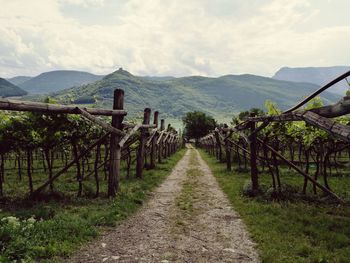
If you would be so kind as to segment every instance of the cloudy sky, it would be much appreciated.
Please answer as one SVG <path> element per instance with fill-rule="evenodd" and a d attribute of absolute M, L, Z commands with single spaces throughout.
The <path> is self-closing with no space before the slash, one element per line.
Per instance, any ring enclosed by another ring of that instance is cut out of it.
<path fill-rule="evenodd" d="M 350 65 L 350 0 L 344 0 L 30 0 L 0 0 L 0 77 L 8 77 L 18 75 L 35 75 L 44 71 L 60 69 L 69 69 L 84 70 L 99 74 L 109 73 L 121 67 L 137 75 L 198 75 L 215 76 L 227 74 L 249 73 L 270 76 L 282 66 L 313 66 Z"/>

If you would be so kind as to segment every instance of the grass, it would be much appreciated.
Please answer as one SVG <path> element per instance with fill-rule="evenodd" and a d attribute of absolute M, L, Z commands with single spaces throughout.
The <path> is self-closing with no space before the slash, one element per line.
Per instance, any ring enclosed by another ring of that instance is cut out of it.
<path fill-rule="evenodd" d="M 184 154 L 184 148 L 170 158 L 157 166 L 155 170 L 145 170 L 143 180 L 122 178 L 120 189 L 115 199 L 81 197 L 57 195 L 54 199 L 52 195 L 42 201 L 34 203 L 24 199 L 7 201 L 0 211 L 0 262 L 24 261 L 29 262 L 37 261 L 46 262 L 61 262 L 84 243 L 96 237 L 103 231 L 114 226 L 136 211 L 147 198 L 152 190 L 161 183 Z M 56 188 L 65 185 L 63 180 Z"/>
<path fill-rule="evenodd" d="M 180 209 L 183 213 L 191 214 L 193 211 L 193 207 L 194 189 L 198 186 L 198 182 L 196 181 L 195 177 L 200 176 L 200 172 L 196 166 L 198 165 L 198 160 L 194 151 L 195 150 L 191 150 L 189 164 L 190 166 L 186 173 L 187 177 L 185 181 L 183 182 L 182 189 L 180 194 L 176 199 L 176 204 Z"/>
<path fill-rule="evenodd" d="M 264 198 L 250 198 L 242 195 L 242 189 L 249 180 L 249 173 L 227 172 L 225 164 L 219 163 L 205 152 L 200 150 L 201 155 L 209 165 L 213 173 L 235 209 L 241 216 L 258 247 L 262 261 L 267 262 L 350 262 L 350 206 L 340 206 L 322 200 L 319 195 L 308 198 L 299 198 L 295 197 L 281 201 L 268 200 Z M 331 177 L 330 184 L 334 191 L 344 197 L 348 195 L 349 178 Z M 298 175 L 286 169 L 281 170 L 281 179 L 283 183 L 297 187 L 301 190 L 303 179 Z M 259 174 L 260 183 L 270 187 L 271 181 L 269 174 Z"/>
<path fill-rule="evenodd" d="M 180 194 L 176 197 L 175 202 L 178 209 L 172 214 L 173 218 L 174 226 L 173 224 L 171 230 L 174 235 L 174 239 L 178 238 L 177 234 L 183 235 L 181 234 L 189 235 L 192 230 L 190 226 L 193 221 L 196 217 L 198 213 L 198 207 L 194 204 L 199 201 L 198 191 L 196 191 L 199 186 L 198 177 L 203 175 L 202 174 L 198 167 L 199 164 L 197 156 L 193 148 L 190 152 L 189 166 L 186 172 L 186 179 L 182 182 L 182 186 Z M 171 261 L 176 261 L 177 257 L 171 253 L 174 256 L 166 258 Z M 202 203 L 205 200 L 201 200 Z"/>

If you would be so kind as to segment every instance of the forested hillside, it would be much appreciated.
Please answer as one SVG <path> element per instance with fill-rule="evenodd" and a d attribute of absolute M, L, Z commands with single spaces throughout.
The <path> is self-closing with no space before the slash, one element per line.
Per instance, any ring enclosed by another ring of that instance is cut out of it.
<path fill-rule="evenodd" d="M 120 69 L 108 75 L 101 80 L 94 83 L 64 90 L 54 94 L 55 98 L 64 103 L 90 103 L 97 102 L 99 106 L 111 107 L 112 100 L 111 100 L 114 88 L 123 88 L 128 95 L 126 98 L 126 107 L 131 116 L 138 112 L 142 111 L 142 107 L 153 105 L 163 113 L 170 117 L 179 118 L 189 111 L 198 110 L 208 113 L 219 118 L 230 118 L 233 112 L 237 112 L 255 107 L 263 108 L 266 100 L 272 100 L 278 103 L 281 108 L 284 109 L 294 104 L 303 97 L 317 89 L 317 85 L 305 83 L 298 83 L 276 80 L 264 77 L 252 75 L 228 75 L 216 78 L 196 76 L 177 78 L 154 79 L 147 77 L 137 77 L 122 69 Z M 326 103 L 337 100 L 337 96 L 329 93 L 324 93 L 323 98 Z"/>
<path fill-rule="evenodd" d="M 20 96 L 22 96 L 27 94 L 27 92 L 16 86 L 6 80 L 2 78 L 0 78 L 0 97 Z"/>
<path fill-rule="evenodd" d="M 31 79 L 33 77 L 25 76 L 16 76 L 11 78 L 5 79 L 15 85 L 17 85 L 17 86 Z"/>
<path fill-rule="evenodd" d="M 79 86 L 85 84 L 91 83 L 101 79 L 103 76 L 96 75 L 86 72 L 77 71 L 69 70 L 61 70 L 48 72 L 43 73 L 24 82 L 18 85 L 29 93 L 36 94 L 47 94 L 53 92 L 55 92 L 75 86 Z"/>

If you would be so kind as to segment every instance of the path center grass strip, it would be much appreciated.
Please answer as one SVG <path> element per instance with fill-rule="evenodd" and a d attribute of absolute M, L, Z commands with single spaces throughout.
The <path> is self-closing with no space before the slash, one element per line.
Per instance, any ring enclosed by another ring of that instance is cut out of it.
<path fill-rule="evenodd" d="M 182 213 L 181 217 L 185 216 L 187 215 L 191 217 L 193 215 L 191 215 L 193 211 L 193 199 L 195 198 L 195 194 L 194 190 L 198 187 L 198 182 L 195 177 L 199 176 L 201 175 L 200 171 L 198 167 L 198 161 L 197 156 L 194 150 L 192 148 L 190 151 L 190 163 L 189 161 L 190 166 L 186 173 L 187 176 L 185 181 L 184 181 L 182 186 L 182 190 L 180 194 L 176 199 L 176 204 Z"/>
<path fill-rule="evenodd" d="M 249 173 L 227 172 L 225 164 L 219 163 L 205 152 L 200 149 L 200 154 L 209 165 L 220 186 L 228 197 L 234 208 L 241 216 L 258 247 L 263 262 L 350 262 L 350 208 L 345 206 L 340 206 L 318 203 L 306 202 L 301 200 L 285 201 L 279 202 L 248 198 L 242 195 L 242 190 L 244 185 L 249 179 Z M 261 175 L 263 180 L 265 175 Z"/>
<path fill-rule="evenodd" d="M 123 220 L 136 211 L 148 197 L 150 192 L 163 181 L 166 176 L 169 175 L 172 169 L 183 156 L 186 150 L 182 149 L 161 164 L 157 164 L 157 168 L 153 170 L 145 170 L 144 179 L 125 179 L 121 181 L 120 190 L 116 198 L 111 200 L 100 198 L 95 199 L 85 198 L 75 198 L 66 203 L 58 202 L 37 203 L 31 206 L 18 208 L 10 211 L 0 210 L 0 262 L 11 262 L 16 260 L 26 262 L 40 261 L 49 262 L 61 262 L 63 257 L 67 257 L 85 242 L 98 236 L 100 232 L 114 226 L 119 222 Z"/>

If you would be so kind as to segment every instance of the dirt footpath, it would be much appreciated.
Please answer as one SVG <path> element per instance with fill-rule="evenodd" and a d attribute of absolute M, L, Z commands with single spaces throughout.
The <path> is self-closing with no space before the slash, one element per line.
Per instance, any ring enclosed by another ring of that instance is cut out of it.
<path fill-rule="evenodd" d="M 169 177 L 157 188 L 148 202 L 134 215 L 120 225 L 113 231 L 107 233 L 98 240 L 86 246 L 71 258 L 71 262 L 160 262 L 164 263 L 171 262 L 260 262 L 254 246 L 239 216 L 231 207 L 228 200 L 219 187 L 209 168 L 195 149 L 188 149 L 185 155 L 176 166 Z"/>

